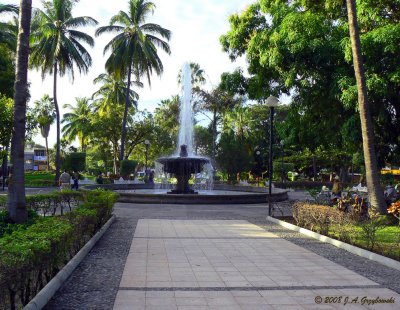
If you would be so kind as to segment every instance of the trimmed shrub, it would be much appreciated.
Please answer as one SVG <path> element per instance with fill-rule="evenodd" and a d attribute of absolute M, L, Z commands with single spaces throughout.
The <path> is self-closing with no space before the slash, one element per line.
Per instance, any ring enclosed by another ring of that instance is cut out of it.
<path fill-rule="evenodd" d="M 0 211 L 0 226 L 5 222 L 3 236 L 0 240 L 0 308 L 12 309 L 21 308 L 29 302 L 57 273 L 79 250 L 110 217 L 118 194 L 102 190 L 96 190 L 91 192 L 79 193 L 58 192 L 50 194 L 29 196 L 29 204 L 39 210 L 50 210 L 57 204 L 82 200 L 82 203 L 63 216 L 41 217 L 31 210 L 30 213 L 35 215 L 31 222 L 23 225 L 10 224 L 6 211 Z"/>
<path fill-rule="evenodd" d="M 77 153 L 71 153 L 66 156 L 62 163 L 62 169 L 66 169 L 70 171 L 76 170 L 77 171 L 85 171 L 86 167 L 86 153 L 81 153 L 75 152 Z"/>
<path fill-rule="evenodd" d="M 293 216 L 297 224 L 298 225 L 307 229 L 323 234 L 327 235 L 329 231 L 329 228 L 332 223 L 342 223 L 345 215 L 344 213 L 334 208 L 328 206 L 311 204 L 309 203 L 296 203 L 293 207 Z"/>
<path fill-rule="evenodd" d="M 125 179 L 129 178 L 129 175 L 134 173 L 138 162 L 133 160 L 122 160 L 120 163 L 120 172 L 121 176 Z"/>

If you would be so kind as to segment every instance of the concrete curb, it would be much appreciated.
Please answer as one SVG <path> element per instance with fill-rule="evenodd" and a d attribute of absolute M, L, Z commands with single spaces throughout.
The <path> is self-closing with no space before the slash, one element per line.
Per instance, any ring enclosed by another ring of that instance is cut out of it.
<path fill-rule="evenodd" d="M 116 217 L 113 215 L 103 226 L 82 248 L 63 268 L 27 305 L 22 309 L 27 310 L 35 310 L 42 309 L 48 302 L 76 268 L 86 256 L 97 242 L 103 235 L 114 221 Z"/>
<path fill-rule="evenodd" d="M 388 267 L 398 270 L 400 270 L 400 262 L 384 256 L 363 249 L 343 242 L 323 235 L 317 233 L 309 230 L 277 219 L 269 216 L 266 218 L 268 222 L 269 221 L 291 230 L 296 231 L 302 234 L 318 240 L 324 242 L 331 244 L 337 247 L 345 250 L 349 252 L 357 255 L 377 262 Z"/>

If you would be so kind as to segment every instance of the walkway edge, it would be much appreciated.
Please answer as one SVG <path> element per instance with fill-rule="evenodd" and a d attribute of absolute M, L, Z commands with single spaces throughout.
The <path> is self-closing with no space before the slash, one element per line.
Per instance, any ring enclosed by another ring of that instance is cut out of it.
<path fill-rule="evenodd" d="M 82 248 L 57 274 L 27 305 L 22 309 L 27 310 L 35 310 L 42 309 L 48 302 L 76 268 L 91 250 L 97 242 L 103 235 L 114 221 L 117 216 L 113 215 L 103 226 Z"/>
<path fill-rule="evenodd" d="M 302 234 L 318 240 L 322 242 L 328 243 L 345 250 L 349 252 L 357 255 L 377 262 L 388 267 L 398 270 L 400 270 L 400 262 L 392 259 L 372 252 L 346 243 L 326 236 L 320 234 L 309 230 L 286 222 L 269 216 L 267 216 L 267 220 L 291 230 L 296 231 Z"/>

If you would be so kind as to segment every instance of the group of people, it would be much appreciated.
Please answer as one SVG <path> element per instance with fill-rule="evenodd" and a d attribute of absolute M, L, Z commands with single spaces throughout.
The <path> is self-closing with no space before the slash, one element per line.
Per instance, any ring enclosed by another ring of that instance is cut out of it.
<path fill-rule="evenodd" d="M 78 190 L 79 188 L 79 174 L 75 169 L 71 174 L 65 169 L 63 173 L 60 176 L 59 181 L 59 185 L 61 190 L 71 189 L 75 189 Z M 72 185 L 71 183 L 71 178 L 73 181 Z"/>
<path fill-rule="evenodd" d="M 399 189 L 399 185 L 393 186 L 391 183 L 385 188 L 384 193 L 385 202 L 389 205 L 395 201 L 400 197 Z M 331 198 L 334 200 L 340 199 L 342 195 L 342 191 L 343 187 L 341 182 L 340 181 L 339 176 L 336 176 L 333 181 L 332 194 Z"/>

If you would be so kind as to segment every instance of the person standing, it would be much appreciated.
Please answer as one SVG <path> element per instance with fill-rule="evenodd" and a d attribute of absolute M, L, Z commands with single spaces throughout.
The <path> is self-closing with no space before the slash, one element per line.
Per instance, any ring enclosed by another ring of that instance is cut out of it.
<path fill-rule="evenodd" d="M 341 198 L 342 186 L 342 185 L 340 181 L 339 176 L 336 176 L 334 179 L 332 191 L 333 197 L 337 198 Z"/>
<path fill-rule="evenodd" d="M 74 189 L 78 190 L 79 188 L 79 174 L 76 169 L 75 171 L 74 169 L 73 174 L 73 184 L 72 189 L 76 188 Z"/>
<path fill-rule="evenodd" d="M 63 173 L 60 175 L 59 182 L 60 190 L 65 190 L 70 188 L 70 184 L 71 178 L 70 174 L 68 173 L 66 169 L 65 169 Z"/>

